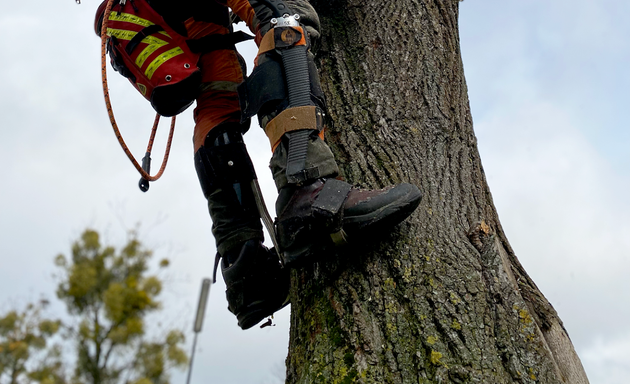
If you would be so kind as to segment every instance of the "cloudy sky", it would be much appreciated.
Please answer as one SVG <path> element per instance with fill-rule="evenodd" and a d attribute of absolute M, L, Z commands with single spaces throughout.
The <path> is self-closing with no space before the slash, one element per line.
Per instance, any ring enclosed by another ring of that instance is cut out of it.
<path fill-rule="evenodd" d="M 630 102 L 630 23 L 630 3 L 625 0 L 525 0 L 467 0 L 461 3 L 460 27 L 463 56 L 474 123 L 485 170 L 504 228 L 519 258 L 561 316 L 593 384 L 625 384 L 630 376 L 630 332 L 627 327 L 630 316 L 630 204 L 627 197 L 630 184 L 630 132 L 627 121 Z M 0 69 L 0 312 L 44 296 L 54 299 L 53 256 L 69 252 L 69 245 L 87 226 L 101 231 L 107 243 L 122 244 L 127 230 L 137 227 L 145 244 L 172 261 L 165 296 L 166 324 L 191 329 L 201 278 L 210 276 L 215 251 L 205 204 L 192 165 L 192 119 L 189 111 L 179 118 L 171 158 L 165 176 L 144 195 L 137 188 L 138 177 L 111 132 L 100 90 L 99 39 L 92 33 L 96 0 L 87 0 L 79 7 L 72 0 L 0 1 Z M 288 341 L 289 309 L 278 314 L 275 327 L 242 332 L 226 309 L 222 282 L 213 285 L 192 383 L 261 384 L 279 382 Z M 117 118 L 130 147 L 139 158 L 143 154 L 153 117 L 152 110 L 124 79 L 111 72 L 111 90 Z M 275 194 L 267 169 L 269 149 L 261 131 L 253 129 L 246 139 L 270 204 Z M 154 169 L 158 168 L 167 128 L 165 122 L 154 153 Z M 177 383 L 184 381 L 185 374 L 176 374 Z M 251 60 L 253 49 L 248 47 L 245 55 Z M 51 308 L 61 314 L 62 306 Z"/>

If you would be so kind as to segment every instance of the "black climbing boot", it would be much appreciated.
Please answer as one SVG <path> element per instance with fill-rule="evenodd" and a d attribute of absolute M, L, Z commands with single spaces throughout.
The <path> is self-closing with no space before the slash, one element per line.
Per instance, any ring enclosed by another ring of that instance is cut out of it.
<path fill-rule="evenodd" d="M 268 249 L 258 240 L 252 239 L 224 255 L 221 262 L 221 270 L 226 286 L 226 294 L 228 302 L 228 309 L 237 317 L 239 326 L 243 329 L 248 329 L 285 306 L 289 303 L 289 294 L 290 280 L 288 269 L 281 267 L 278 257 L 274 249 Z"/>
<path fill-rule="evenodd" d="M 204 194 L 208 201 L 208 207 L 213 224 L 212 231 L 216 241 L 218 253 L 215 263 L 215 281 L 218 264 L 222 257 L 221 270 L 227 286 L 226 294 L 230 311 L 236 315 L 242 329 L 248 329 L 287 304 L 289 281 L 286 271 L 282 270 L 277 254 L 262 245 L 263 237 L 261 221 L 253 191 L 253 186 L 256 175 L 242 138 L 242 125 L 228 123 L 215 128 L 207 136 L 204 144 L 195 155 L 195 165 Z"/>
<path fill-rule="evenodd" d="M 277 237 L 285 266 L 290 267 L 299 266 L 312 261 L 331 247 L 352 243 L 358 244 L 388 231 L 395 225 L 407 218 L 419 205 L 422 195 L 416 186 L 404 183 L 378 190 L 362 190 L 354 188 L 350 184 L 334 179 L 318 179 L 305 186 L 287 186 L 281 190 L 276 205 L 278 216 L 276 223 Z"/>

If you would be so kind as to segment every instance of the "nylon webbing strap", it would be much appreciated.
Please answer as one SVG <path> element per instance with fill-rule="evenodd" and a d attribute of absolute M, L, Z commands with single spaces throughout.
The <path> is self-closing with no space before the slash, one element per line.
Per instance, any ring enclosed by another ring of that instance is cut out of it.
<path fill-rule="evenodd" d="M 286 171 L 287 175 L 287 179 L 289 183 L 299 183 L 308 179 L 308 175 L 306 173 L 306 161 L 309 136 L 311 131 L 307 130 L 302 130 L 298 131 L 295 131 L 288 134 L 289 140 L 287 163 L 287 167 Z"/>
<path fill-rule="evenodd" d="M 351 184 L 335 179 L 328 179 L 325 183 L 323 187 L 314 202 L 312 206 L 315 215 L 323 219 L 326 223 L 327 228 L 337 231 L 341 228 L 342 224 L 343 209 L 342 208 L 352 188 Z"/>
<path fill-rule="evenodd" d="M 312 206 L 314 215 L 325 223 L 326 228 L 331 232 L 330 236 L 333 242 L 338 245 L 348 244 L 348 237 L 342 227 L 343 223 L 343 206 L 352 188 L 351 184 L 335 179 L 327 180 Z"/>
<path fill-rule="evenodd" d="M 283 66 L 279 61 L 273 60 L 269 60 L 255 67 L 253 71 L 246 81 L 238 86 L 238 94 L 240 107 L 242 112 L 241 121 L 243 124 L 249 118 L 257 114 L 266 103 L 274 101 L 278 102 L 287 98 L 287 92 L 284 79 Z"/>
<path fill-rule="evenodd" d="M 165 30 L 159 25 L 154 24 L 144 28 L 140 31 L 130 40 L 125 49 L 127 54 L 131 55 L 136 47 L 148 36 L 150 35 Z"/>
<path fill-rule="evenodd" d="M 265 128 L 265 132 L 269 139 L 272 150 L 276 147 L 285 133 L 300 130 L 321 130 L 320 124 L 318 124 L 317 113 L 317 108 L 314 106 L 304 106 L 302 107 L 298 107 L 286 109 L 268 123 Z"/>

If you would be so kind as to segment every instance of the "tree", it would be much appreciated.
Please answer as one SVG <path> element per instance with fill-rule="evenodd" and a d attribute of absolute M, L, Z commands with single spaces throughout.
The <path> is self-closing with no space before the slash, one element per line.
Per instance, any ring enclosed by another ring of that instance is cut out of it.
<path fill-rule="evenodd" d="M 173 330 L 168 332 L 162 341 L 150 341 L 146 339 L 145 316 L 161 308 L 157 298 L 162 288 L 161 280 L 156 276 L 147 276 L 148 262 L 152 254 L 149 250 L 144 249 L 133 232 L 125 247 L 118 251 L 112 246 L 101 246 L 99 233 L 87 229 L 73 245 L 70 260 L 63 255 L 57 256 L 55 263 L 62 271 L 62 277 L 56 295 L 64 301 L 71 316 L 76 317 L 77 325 L 69 329 L 72 341 L 76 343 L 77 359 L 72 382 L 96 384 L 117 383 L 152 384 L 169 384 L 168 370 L 173 367 L 184 367 L 187 362 L 187 354 L 180 348 L 185 339 L 181 331 Z M 168 260 L 163 260 L 159 266 L 168 267 Z"/>
<path fill-rule="evenodd" d="M 323 261 L 293 273 L 291 335 L 287 365 L 287 383 L 560 383 L 581 384 L 589 382 L 560 318 L 520 264 L 501 227 L 484 174 L 473 130 L 459 45 L 457 0 L 311 0 L 322 20 L 322 44 L 316 56 L 334 125 L 329 126 L 326 137 L 338 160 L 344 177 L 350 182 L 372 188 L 407 180 L 419 186 L 425 197 L 414 215 L 379 243 L 344 250 Z"/>
<path fill-rule="evenodd" d="M 28 304 L 25 310 L 21 311 L 12 310 L 0 318 L 0 383 L 15 384 L 29 382 L 34 382 L 46 384 L 60 384 L 65 383 L 60 356 L 60 350 L 57 344 L 50 344 L 51 338 L 59 332 L 61 321 L 44 318 L 41 313 L 47 305 L 47 301 L 43 300 L 38 305 Z"/>

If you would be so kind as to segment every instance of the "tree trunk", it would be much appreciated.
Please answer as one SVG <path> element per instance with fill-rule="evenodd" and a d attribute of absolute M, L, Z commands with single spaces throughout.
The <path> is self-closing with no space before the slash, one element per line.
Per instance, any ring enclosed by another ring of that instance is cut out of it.
<path fill-rule="evenodd" d="M 561 383 L 580 384 L 589 382 L 560 319 L 519 263 L 502 230 L 483 171 L 472 126 L 458 37 L 458 0 L 311 0 L 322 20 L 322 41 L 317 58 L 333 124 L 327 131 L 327 139 L 336 156 L 345 179 L 356 185 L 373 188 L 405 181 L 418 185 L 424 195 L 421 205 L 409 219 L 379 241 L 343 250 L 323 261 L 293 273 L 291 334 L 287 367 L 287 383 Z"/>

